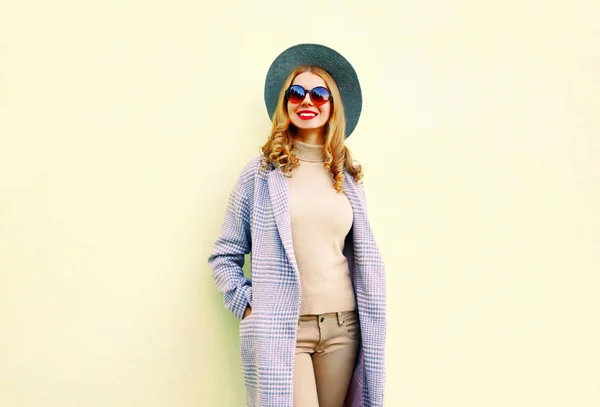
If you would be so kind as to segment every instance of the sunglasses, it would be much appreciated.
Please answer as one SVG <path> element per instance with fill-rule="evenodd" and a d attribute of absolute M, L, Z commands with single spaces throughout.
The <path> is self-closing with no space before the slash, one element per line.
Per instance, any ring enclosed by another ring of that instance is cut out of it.
<path fill-rule="evenodd" d="M 286 96 L 288 101 L 295 104 L 302 103 L 305 98 L 306 94 L 309 93 L 312 103 L 316 106 L 321 106 L 329 101 L 333 98 L 330 92 L 327 88 L 320 86 L 314 88 L 309 91 L 305 89 L 299 85 L 292 85 L 286 92 Z"/>

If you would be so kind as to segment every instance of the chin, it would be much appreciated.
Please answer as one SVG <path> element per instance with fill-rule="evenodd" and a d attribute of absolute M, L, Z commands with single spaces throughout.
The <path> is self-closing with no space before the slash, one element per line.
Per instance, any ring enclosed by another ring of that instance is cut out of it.
<path fill-rule="evenodd" d="M 296 128 L 305 130 L 309 130 L 316 129 L 324 127 L 325 123 L 310 123 L 302 122 L 298 123 L 294 121 L 291 122 Z"/>

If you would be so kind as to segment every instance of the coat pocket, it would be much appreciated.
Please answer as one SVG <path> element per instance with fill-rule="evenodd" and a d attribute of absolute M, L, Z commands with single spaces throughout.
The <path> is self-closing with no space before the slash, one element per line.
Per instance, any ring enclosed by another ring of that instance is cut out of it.
<path fill-rule="evenodd" d="M 243 326 L 247 324 L 249 320 L 252 316 L 253 315 L 253 311 L 251 311 L 251 313 L 247 316 L 239 321 L 240 332 L 242 328 L 242 326 Z"/>
<path fill-rule="evenodd" d="M 252 326 L 254 313 L 252 313 L 240 321 L 239 326 L 240 352 L 241 359 L 242 371 L 244 378 L 244 382 L 248 391 L 257 386 L 257 372 L 256 343 L 257 339 Z"/>

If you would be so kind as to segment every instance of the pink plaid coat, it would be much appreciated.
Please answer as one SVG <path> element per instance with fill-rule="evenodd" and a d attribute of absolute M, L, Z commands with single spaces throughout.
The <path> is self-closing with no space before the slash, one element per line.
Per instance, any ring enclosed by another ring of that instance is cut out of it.
<path fill-rule="evenodd" d="M 223 296 L 225 305 L 240 321 L 239 329 L 242 367 L 247 395 L 247 407 L 292 407 L 294 354 L 301 297 L 299 274 L 293 249 L 289 208 L 288 180 L 280 169 L 263 170 L 260 166 L 260 156 L 256 156 L 244 167 L 230 196 L 220 233 L 208 260 L 216 287 Z M 368 219 L 366 200 L 362 184 L 357 184 L 347 171 L 344 183 L 345 191 L 353 209 L 353 226 L 346 240 L 344 252 L 349 261 L 360 321 L 361 343 L 358 359 L 346 400 L 346 407 L 383 407 L 385 376 L 384 350 L 386 330 L 386 287 L 385 268 Z M 251 253 L 252 280 L 245 278 L 242 270 L 244 255 Z M 248 303 L 252 308 L 251 316 L 241 319 Z"/>

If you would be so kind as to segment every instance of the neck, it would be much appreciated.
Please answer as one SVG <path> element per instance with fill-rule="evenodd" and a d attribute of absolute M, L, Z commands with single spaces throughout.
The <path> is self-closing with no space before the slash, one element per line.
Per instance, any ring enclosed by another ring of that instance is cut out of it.
<path fill-rule="evenodd" d="M 297 128 L 293 138 L 305 143 L 322 145 L 325 141 L 325 137 L 324 135 L 323 128 L 307 129 L 299 129 Z"/>

